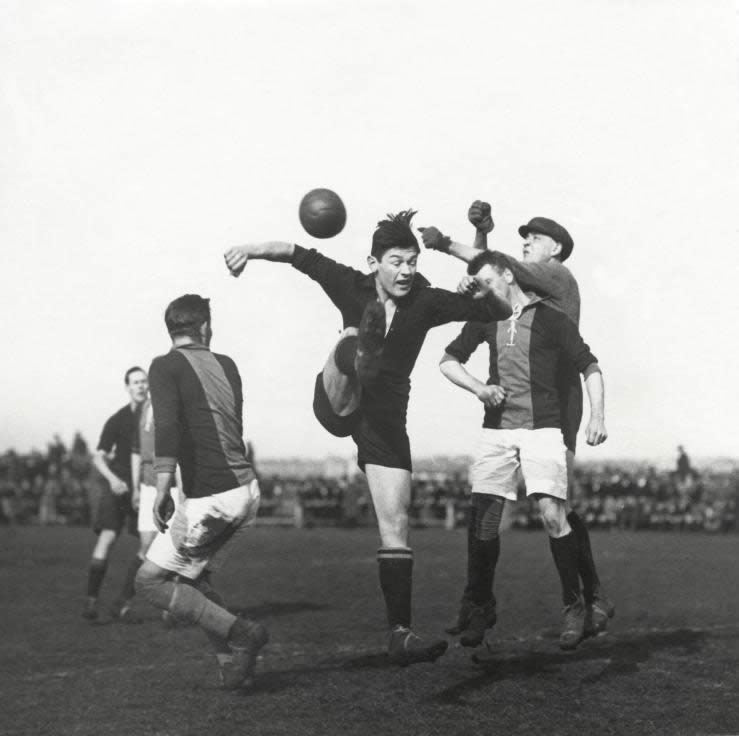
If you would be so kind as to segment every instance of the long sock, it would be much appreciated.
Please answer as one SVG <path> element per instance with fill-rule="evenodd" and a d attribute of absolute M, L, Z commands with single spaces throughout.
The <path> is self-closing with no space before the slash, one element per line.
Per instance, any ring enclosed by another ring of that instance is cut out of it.
<path fill-rule="evenodd" d="M 225 601 L 217 591 L 212 586 L 210 582 L 210 573 L 206 570 L 196 582 L 196 586 L 209 600 L 225 609 L 226 609 Z M 230 654 L 230 650 L 227 639 L 206 631 L 210 643 L 219 654 Z"/>
<path fill-rule="evenodd" d="M 357 345 L 357 336 L 351 335 L 343 338 L 337 345 L 334 352 L 334 359 L 339 370 L 343 374 L 349 376 L 356 376 L 355 361 Z"/>
<path fill-rule="evenodd" d="M 579 550 L 578 570 L 583 586 L 583 596 L 587 604 L 591 604 L 600 588 L 600 583 L 593 557 L 588 528 L 579 515 L 573 510 L 566 516 L 569 523 L 578 540 Z"/>
<path fill-rule="evenodd" d="M 186 622 L 198 625 L 208 633 L 227 640 L 231 628 L 238 618 L 209 599 L 192 585 L 168 580 L 144 578 L 139 574 L 137 578 L 137 589 L 141 591 L 152 604 L 159 608 L 170 611 L 176 618 Z"/>
<path fill-rule="evenodd" d="M 135 595 L 135 581 L 136 575 L 140 567 L 143 562 L 142 558 L 136 555 L 129 565 L 127 569 L 120 595 L 120 601 L 125 602 L 130 601 Z"/>
<path fill-rule="evenodd" d="M 107 559 L 92 558 L 89 568 L 88 573 L 87 596 L 93 598 L 97 598 L 99 594 L 107 569 Z"/>
<path fill-rule="evenodd" d="M 482 494 L 473 494 L 468 519 L 467 541 L 468 554 L 467 581 L 463 598 L 479 605 L 485 604 L 494 599 L 493 592 L 494 576 L 500 550 L 499 528 L 503 505 L 498 499 Z"/>
<path fill-rule="evenodd" d="M 380 548 L 377 555 L 380 583 L 386 606 L 388 622 L 391 628 L 398 625 L 410 628 L 411 618 L 412 576 L 413 558 L 412 550 L 404 548 Z"/>
<path fill-rule="evenodd" d="M 563 605 L 567 606 L 577 602 L 580 597 L 580 590 L 578 570 L 578 542 L 574 531 L 560 538 L 549 538 L 551 552 L 561 580 Z"/>

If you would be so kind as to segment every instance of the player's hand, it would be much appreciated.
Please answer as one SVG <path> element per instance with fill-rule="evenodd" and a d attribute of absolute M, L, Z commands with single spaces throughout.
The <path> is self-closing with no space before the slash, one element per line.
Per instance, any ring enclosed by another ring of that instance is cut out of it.
<path fill-rule="evenodd" d="M 586 440 L 588 445 L 596 446 L 606 441 L 608 435 L 603 418 L 591 416 L 586 429 Z"/>
<path fill-rule="evenodd" d="M 494 408 L 501 405 L 505 399 L 505 391 L 500 385 L 486 385 L 477 392 L 478 399 L 487 407 Z"/>
<path fill-rule="evenodd" d="M 457 293 L 464 295 L 474 295 L 478 290 L 478 283 L 474 276 L 465 275 L 460 281 L 457 287 Z"/>
<path fill-rule="evenodd" d="M 494 228 L 494 222 L 491 213 L 491 204 L 479 200 L 475 200 L 470 207 L 468 211 L 468 219 L 473 226 L 480 232 L 485 233 L 490 233 Z"/>
<path fill-rule="evenodd" d="M 120 496 L 126 494 L 129 490 L 128 486 L 123 480 L 116 478 L 115 481 L 110 484 L 112 493 Z"/>
<path fill-rule="evenodd" d="M 421 234 L 422 240 L 426 248 L 448 253 L 451 245 L 451 238 L 442 234 L 436 227 L 431 226 L 429 227 L 419 227 L 418 230 Z"/>
<path fill-rule="evenodd" d="M 242 273 L 248 262 L 248 248 L 241 246 L 243 247 L 233 247 L 227 250 L 224 254 L 224 260 L 229 271 L 232 276 L 237 277 Z"/>
<path fill-rule="evenodd" d="M 155 524 L 160 532 L 165 532 L 168 527 L 168 522 L 174 511 L 174 503 L 169 491 L 159 491 L 158 489 L 153 508 L 153 515 Z"/>

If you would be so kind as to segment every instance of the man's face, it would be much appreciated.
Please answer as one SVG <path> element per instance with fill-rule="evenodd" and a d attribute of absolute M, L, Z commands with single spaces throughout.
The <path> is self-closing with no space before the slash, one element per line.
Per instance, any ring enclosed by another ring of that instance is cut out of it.
<path fill-rule="evenodd" d="M 561 252 L 561 245 L 548 235 L 530 231 L 523 244 L 523 262 L 540 263 L 548 261 Z"/>
<path fill-rule="evenodd" d="M 368 262 L 370 268 L 376 275 L 378 283 L 387 295 L 394 299 L 398 299 L 408 294 L 411 288 L 417 269 L 418 250 L 411 248 L 391 248 L 385 252 L 380 260 L 370 256 Z"/>
<path fill-rule="evenodd" d="M 142 403 L 146 398 L 148 391 L 148 379 L 146 373 L 143 371 L 135 371 L 129 375 L 126 387 L 132 400 L 136 403 Z"/>
<path fill-rule="evenodd" d="M 475 298 L 480 298 L 491 292 L 504 301 L 510 302 L 510 286 L 505 276 L 505 272 L 500 272 L 490 264 L 484 264 L 474 277 L 477 287 L 475 294 Z"/>

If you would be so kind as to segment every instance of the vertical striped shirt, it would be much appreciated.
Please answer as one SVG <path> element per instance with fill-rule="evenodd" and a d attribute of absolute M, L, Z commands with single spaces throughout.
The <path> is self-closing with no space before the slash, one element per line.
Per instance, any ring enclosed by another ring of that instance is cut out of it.
<path fill-rule="evenodd" d="M 184 494 L 188 497 L 201 497 L 226 491 L 249 483 L 255 476 L 244 446 L 242 414 L 243 400 L 241 379 L 234 361 L 227 356 L 213 353 L 205 346 L 195 343 L 174 347 L 168 354 L 155 358 L 148 372 L 154 416 L 155 440 L 155 471 L 160 472 L 174 472 L 177 462 L 181 467 Z"/>

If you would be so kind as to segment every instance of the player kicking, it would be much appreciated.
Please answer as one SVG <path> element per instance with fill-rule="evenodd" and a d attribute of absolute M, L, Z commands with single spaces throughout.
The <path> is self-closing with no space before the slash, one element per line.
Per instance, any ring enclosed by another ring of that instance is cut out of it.
<path fill-rule="evenodd" d="M 137 586 L 155 606 L 170 612 L 175 620 L 198 625 L 206 632 L 216 652 L 223 686 L 228 690 L 251 686 L 257 655 L 268 639 L 267 630 L 259 623 L 231 615 L 210 583 L 210 574 L 217 570 L 237 537 L 255 520 L 260 498 L 259 487 L 242 439 L 242 383 L 237 367 L 229 357 L 211 352 L 209 348 L 212 333 L 209 301 L 197 295 L 186 295 L 171 302 L 165 313 L 165 322 L 173 344 L 169 354 L 155 358 L 150 369 L 151 398 L 154 412 L 156 491 L 153 513 L 159 533 L 151 545 L 136 578 Z M 178 462 L 181 469 L 183 498 L 173 512 L 171 491 Z"/>
<path fill-rule="evenodd" d="M 563 312 L 578 326 L 580 317 L 580 296 L 577 282 L 571 272 L 564 264 L 571 254 L 574 246 L 573 240 L 565 228 L 549 218 L 535 217 L 519 228 L 519 233 L 524 239 L 522 261 L 494 251 L 504 258 L 519 286 L 525 291 L 532 291 L 542 296 L 548 296 L 550 305 Z M 575 510 L 570 510 L 567 516 L 570 525 L 578 538 L 580 556 L 578 568 L 582 583 L 587 616 L 586 626 L 589 635 L 594 635 L 606 630 L 608 618 L 614 617 L 615 606 L 603 591 L 594 561 L 588 529 Z M 561 426 L 567 451 L 568 489 L 572 489 L 577 436 L 582 418 L 583 403 L 581 379 L 577 369 L 565 361 L 559 366 L 557 386 L 561 401 Z M 468 217 L 476 230 L 474 247 L 455 242 L 444 236 L 435 228 L 424 229 L 423 238 L 425 246 L 448 253 L 468 263 L 482 250 L 487 249 L 487 236 L 494 226 L 489 203 L 476 200 L 469 208 Z M 471 627 L 469 633 L 463 633 L 463 643 L 468 639 L 474 646 L 484 634 L 478 615 L 475 621 L 470 621 L 471 608 L 469 599 L 464 595 L 457 620 L 448 633 L 460 633 Z M 468 568 L 473 578 L 476 562 L 474 556 L 475 545 L 473 532 L 474 520 L 471 515 L 468 530 Z M 474 279 L 467 276 L 460 287 L 475 285 Z M 495 611 L 491 610 L 488 622 L 491 627 L 495 622 Z M 481 562 L 484 566 L 484 554 Z"/>
<path fill-rule="evenodd" d="M 402 665 L 435 660 L 447 650 L 446 640 L 426 642 L 411 631 L 411 610 L 413 553 L 408 544 L 408 514 L 411 498 L 411 455 L 406 423 L 411 373 L 429 328 L 453 321 L 503 319 L 510 315 L 510 306 L 493 295 L 479 300 L 432 287 L 417 271 L 419 247 L 410 225 L 414 212 L 410 210 L 391 215 L 377 224 L 367 262 L 371 272 L 366 274 L 295 244 L 275 241 L 232 248 L 225 253 L 226 264 L 233 275 L 239 275 L 251 258 L 288 263 L 317 282 L 341 312 L 345 331 L 316 381 L 313 409 L 324 427 L 337 436 L 352 436 L 357 447 L 359 467 L 365 472 L 376 512 L 382 546 L 377 555 L 380 584 L 385 602 L 389 627 L 388 652 L 391 661 Z"/>
<path fill-rule="evenodd" d="M 473 604 L 471 617 L 482 638 L 493 599 L 493 580 L 500 549 L 499 528 L 505 499 L 517 499 L 517 472 L 521 469 L 528 495 L 536 498 L 561 582 L 565 616 L 559 643 L 562 649 L 574 649 L 585 636 L 585 608 L 581 599 L 578 569 L 580 553 L 578 538 L 567 521 L 567 474 L 566 449 L 561 431 L 560 404 L 557 389 L 557 367 L 563 356 L 583 374 L 592 412 L 585 432 L 589 444 L 596 445 L 605 441 L 603 379 L 596 359 L 580 336 L 573 322 L 534 293 L 525 293 L 516 282 L 503 256 L 484 250 L 469 263 L 468 273 L 475 277 L 480 294 L 493 289 L 513 304 L 513 314 L 508 321 L 466 323 L 459 337 L 448 346 L 440 364 L 441 372 L 452 382 L 476 395 L 485 406 L 483 429 L 470 473 L 472 486 L 473 558 L 478 561 L 468 579 L 465 595 Z M 490 370 L 487 382 L 476 379 L 462 366 L 483 341 L 490 347 Z"/>

